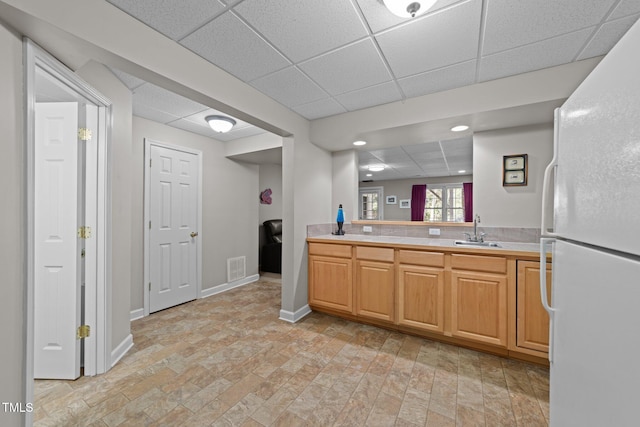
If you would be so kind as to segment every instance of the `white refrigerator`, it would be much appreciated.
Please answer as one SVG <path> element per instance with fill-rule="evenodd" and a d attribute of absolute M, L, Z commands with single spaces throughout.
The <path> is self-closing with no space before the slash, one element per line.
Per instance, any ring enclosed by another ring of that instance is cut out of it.
<path fill-rule="evenodd" d="M 640 426 L 640 23 L 637 22 L 568 99 L 556 112 L 554 158 L 545 172 L 543 195 L 541 263 L 545 263 L 546 253 L 551 248 L 552 256 L 551 304 L 547 304 L 545 275 L 541 274 L 542 303 L 550 314 L 550 426 L 555 427 Z"/>

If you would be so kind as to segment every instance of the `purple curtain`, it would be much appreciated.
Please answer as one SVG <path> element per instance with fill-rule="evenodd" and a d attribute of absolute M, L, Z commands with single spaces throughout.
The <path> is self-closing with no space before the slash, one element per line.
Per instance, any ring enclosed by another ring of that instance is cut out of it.
<path fill-rule="evenodd" d="M 464 222 L 473 222 L 473 183 L 463 183 L 463 195 L 465 215 Z"/>
<path fill-rule="evenodd" d="M 412 185 L 411 208 L 411 221 L 424 221 L 424 213 L 426 197 L 426 183 L 421 185 Z"/>

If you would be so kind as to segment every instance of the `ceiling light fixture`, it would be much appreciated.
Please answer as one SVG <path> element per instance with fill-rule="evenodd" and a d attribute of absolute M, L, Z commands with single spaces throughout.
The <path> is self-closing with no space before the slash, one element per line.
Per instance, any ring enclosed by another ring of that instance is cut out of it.
<path fill-rule="evenodd" d="M 469 129 L 469 126 L 465 125 L 458 125 L 451 128 L 451 131 L 456 132 L 461 132 Z"/>
<path fill-rule="evenodd" d="M 461 174 L 466 172 L 466 170 L 459 170 L 458 173 Z"/>
<path fill-rule="evenodd" d="M 357 140 L 359 141 L 355 141 L 354 140 L 353 145 L 357 146 L 361 146 L 366 145 L 367 142 L 362 140 Z"/>
<path fill-rule="evenodd" d="M 372 177 L 372 174 L 371 173 L 367 173 L 366 176 L 367 177 Z"/>
<path fill-rule="evenodd" d="M 382 165 L 377 165 L 379 166 L 369 166 L 368 169 L 369 171 L 374 172 L 378 172 L 383 170 L 386 168 Z"/>
<path fill-rule="evenodd" d="M 423 0 L 419 1 L 405 0 L 383 0 L 385 5 L 389 10 L 392 13 L 397 16 L 404 18 L 412 18 L 423 14 L 433 6 L 436 2 L 436 0 Z"/>
<path fill-rule="evenodd" d="M 225 133 L 231 130 L 236 123 L 236 121 L 230 117 L 217 115 L 212 115 L 205 117 L 205 121 L 207 121 L 210 127 L 215 131 L 221 133 Z"/>

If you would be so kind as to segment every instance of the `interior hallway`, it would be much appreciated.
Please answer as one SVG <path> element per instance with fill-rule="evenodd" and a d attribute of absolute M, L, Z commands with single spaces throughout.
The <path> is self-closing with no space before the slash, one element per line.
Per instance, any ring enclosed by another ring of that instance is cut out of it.
<path fill-rule="evenodd" d="M 174 307 L 133 322 L 132 329 L 135 346 L 110 372 L 97 377 L 83 377 L 76 381 L 36 381 L 35 426 L 156 426 L 401 426 L 546 426 L 548 422 L 548 369 L 347 321 L 314 312 L 295 325 L 278 320 L 280 305 L 280 284 L 271 277 L 215 296 Z"/>

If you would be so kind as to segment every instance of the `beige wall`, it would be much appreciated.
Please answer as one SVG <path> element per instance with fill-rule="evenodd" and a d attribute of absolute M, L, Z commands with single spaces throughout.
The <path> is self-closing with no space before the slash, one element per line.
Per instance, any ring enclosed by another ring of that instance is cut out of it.
<path fill-rule="evenodd" d="M 3 166 L 0 170 L 0 181 L 2 185 L 3 204 L 0 210 L 0 260 L 0 272 L 2 287 L 2 297 L 0 301 L 0 351 L 0 402 L 24 403 L 25 352 L 25 341 L 26 331 L 24 321 L 25 287 L 26 241 L 25 170 L 23 135 L 23 90 L 22 42 L 19 36 L 0 25 L 0 51 L 3 55 L 0 65 L 0 127 L 3 135 L 0 144 L 0 156 L 3 160 Z M 19 426 L 21 422 L 21 414 L 4 413 L 4 408 L 0 407 L 0 426 Z"/>
<path fill-rule="evenodd" d="M 271 219 L 282 219 L 282 165 L 271 164 L 259 165 L 259 192 L 254 199 L 258 201 L 259 211 L 259 215 L 258 224 L 261 226 L 264 221 Z M 259 194 L 269 187 L 272 191 L 271 200 L 272 198 L 272 204 L 261 204 L 259 201 Z"/>
<path fill-rule="evenodd" d="M 143 190 L 144 178 L 144 142 L 145 138 L 164 144 L 184 147 L 202 151 L 203 170 L 202 207 L 202 229 L 200 235 L 203 261 L 202 270 L 202 290 L 226 283 L 226 264 L 227 258 L 246 255 L 247 276 L 258 273 L 258 203 L 257 199 L 259 174 L 257 165 L 242 163 L 227 159 L 224 154 L 224 144 L 219 141 L 134 116 L 133 121 L 133 174 L 130 185 L 133 189 L 133 223 L 134 245 L 132 270 L 131 303 L 131 310 L 143 308 L 143 238 L 144 194 Z"/>
<path fill-rule="evenodd" d="M 540 227 L 542 194 L 542 183 L 544 171 L 553 156 L 553 125 L 540 125 L 505 129 L 495 131 L 481 132 L 474 134 L 473 148 L 474 152 L 474 212 L 481 216 L 482 226 L 509 227 Z M 528 154 L 528 185 L 520 187 L 502 187 L 502 170 L 503 155 Z"/>
<path fill-rule="evenodd" d="M 473 181 L 473 175 L 461 175 L 454 176 L 414 179 L 390 180 L 383 181 L 363 182 L 360 183 L 360 188 L 377 187 L 383 187 L 383 210 L 384 220 L 411 221 L 411 209 L 400 208 L 399 201 L 403 199 L 411 199 L 412 186 L 420 184 L 440 184 L 447 183 L 451 184 L 469 182 Z M 395 195 L 397 199 L 395 204 L 386 204 L 386 196 Z"/>
<path fill-rule="evenodd" d="M 332 189 L 332 201 L 333 217 L 332 222 L 336 221 L 338 205 L 342 204 L 345 218 L 345 223 L 351 223 L 352 220 L 358 218 L 358 198 L 357 194 L 358 182 L 358 158 L 356 150 L 345 150 L 332 153 L 333 172 Z"/>

